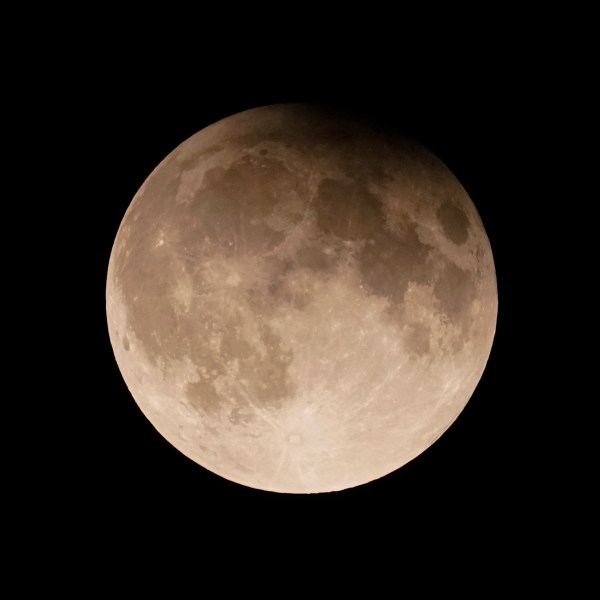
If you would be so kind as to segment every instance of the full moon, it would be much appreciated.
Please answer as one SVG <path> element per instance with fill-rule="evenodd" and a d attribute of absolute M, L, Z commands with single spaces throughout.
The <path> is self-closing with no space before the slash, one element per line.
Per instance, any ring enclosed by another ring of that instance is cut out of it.
<path fill-rule="evenodd" d="M 186 456 L 217 475 L 249 487 L 284 493 L 316 493 L 342 490 L 370 482 L 402 467 L 433 444 L 458 417 L 478 384 L 490 354 L 497 318 L 497 286 L 491 247 L 477 210 L 463 187 L 446 166 L 420 143 L 396 133 L 319 106 L 292 104 L 261 107 L 230 116 L 198 132 L 173 150 L 151 173 L 133 199 L 118 230 L 108 265 L 106 303 L 109 335 L 119 369 L 136 403 L 161 435 Z"/>

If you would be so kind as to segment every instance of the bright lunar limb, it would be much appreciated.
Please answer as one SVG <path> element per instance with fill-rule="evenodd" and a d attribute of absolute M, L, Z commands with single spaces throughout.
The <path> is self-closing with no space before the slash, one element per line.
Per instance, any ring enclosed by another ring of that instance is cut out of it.
<path fill-rule="evenodd" d="M 118 366 L 137 404 L 156 429 L 185 455 L 220 476 L 253 488 L 286 493 L 332 492 L 366 483 L 392 472 L 423 452 L 451 425 L 471 397 L 488 360 L 496 326 L 497 292 L 492 251 L 480 218 L 465 190 L 444 164 L 416 141 L 366 125 L 321 107 L 294 104 L 267 106 L 236 114 L 199 131 L 169 154 L 147 179 L 130 204 L 116 236 L 108 268 L 106 295 L 109 334 Z"/>

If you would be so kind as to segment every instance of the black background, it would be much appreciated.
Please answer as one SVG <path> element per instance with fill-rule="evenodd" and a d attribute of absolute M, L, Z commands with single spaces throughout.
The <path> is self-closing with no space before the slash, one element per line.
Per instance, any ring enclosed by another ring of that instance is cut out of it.
<path fill-rule="evenodd" d="M 61 506 L 59 521 L 86 547 L 101 539 L 149 541 L 168 535 L 204 550 L 223 544 L 227 551 L 251 555 L 259 542 L 284 553 L 308 543 L 319 560 L 341 550 L 363 556 L 376 551 L 383 540 L 399 553 L 418 544 L 424 559 L 442 545 L 488 549 L 502 542 L 513 548 L 541 530 L 537 492 L 545 482 L 545 448 L 536 432 L 544 405 L 529 359 L 540 343 L 535 323 L 537 286 L 545 273 L 531 267 L 542 252 L 534 228 L 543 228 L 544 205 L 536 184 L 544 169 L 535 158 L 544 142 L 538 110 L 548 87 L 546 61 L 499 38 L 485 44 L 485 33 L 462 42 L 458 53 L 446 37 L 433 47 L 431 36 L 400 45 L 398 32 L 360 38 L 351 35 L 314 46 L 310 34 L 286 41 L 282 34 L 264 44 L 247 40 L 230 53 L 216 42 L 187 46 L 187 62 L 180 63 L 176 46 L 148 48 L 143 35 L 126 54 L 115 54 L 108 40 L 98 44 L 80 67 L 71 62 L 72 47 L 61 54 L 56 77 L 43 89 L 55 97 L 40 119 L 52 122 L 60 167 L 54 181 L 62 199 L 54 216 L 65 230 L 60 269 L 52 272 L 52 289 L 67 289 L 56 302 L 60 312 L 52 351 L 61 388 L 59 425 L 51 428 L 51 446 L 60 452 L 53 469 L 39 468 L 48 482 L 44 492 Z M 183 456 L 155 431 L 130 396 L 112 354 L 106 323 L 104 294 L 109 253 L 121 220 L 133 196 L 154 167 L 181 142 L 205 126 L 236 112 L 265 104 L 308 101 L 338 105 L 410 133 L 430 148 L 457 176 L 476 205 L 490 239 L 496 264 L 499 296 L 497 332 L 488 365 L 474 395 L 455 423 L 430 449 L 394 473 L 366 485 L 336 493 L 309 495 L 286 495 L 253 490 L 217 477 Z"/>

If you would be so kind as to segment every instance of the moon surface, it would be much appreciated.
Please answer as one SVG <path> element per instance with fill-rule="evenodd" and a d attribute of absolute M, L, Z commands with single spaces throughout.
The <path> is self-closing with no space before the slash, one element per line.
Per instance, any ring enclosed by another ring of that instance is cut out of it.
<path fill-rule="evenodd" d="M 413 140 L 317 106 L 289 104 L 257 108 L 228 117 L 198 132 L 171 152 L 148 177 L 132 201 L 118 230 L 109 262 L 106 292 L 108 329 L 117 364 L 134 399 L 155 428 L 183 454 L 214 473 L 245 486 L 282 493 L 315 493 L 341 490 L 370 482 L 400 468 L 435 442 L 459 415 L 479 382 L 491 350 L 497 318 L 497 289 L 492 251 L 480 217 L 464 188 L 440 160 Z"/>

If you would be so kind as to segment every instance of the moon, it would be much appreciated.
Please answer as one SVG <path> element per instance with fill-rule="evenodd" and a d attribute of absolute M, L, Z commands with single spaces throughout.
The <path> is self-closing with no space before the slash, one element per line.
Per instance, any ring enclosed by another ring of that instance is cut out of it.
<path fill-rule="evenodd" d="M 198 132 L 173 150 L 153 171 L 132 200 L 116 235 L 108 266 L 106 296 L 108 330 L 116 361 L 126 384 L 143 413 L 166 440 L 197 464 L 231 481 L 257 489 L 283 493 L 315 493 L 337 491 L 365 484 L 395 471 L 430 447 L 457 418 L 478 384 L 489 357 L 495 332 L 498 301 L 493 255 L 482 221 L 464 188 L 445 165 L 421 144 L 407 137 L 320 106 L 291 104 L 260 107 L 230 116 Z"/>

